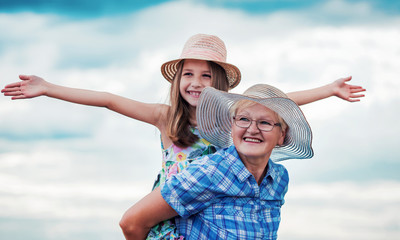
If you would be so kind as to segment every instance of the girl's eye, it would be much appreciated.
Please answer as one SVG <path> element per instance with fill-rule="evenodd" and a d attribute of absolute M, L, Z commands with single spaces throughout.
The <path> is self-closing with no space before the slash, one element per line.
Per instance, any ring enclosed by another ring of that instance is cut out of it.
<path fill-rule="evenodd" d="M 259 120 L 259 124 L 262 125 L 268 126 L 273 125 L 272 123 L 266 120 Z"/>
<path fill-rule="evenodd" d="M 183 73 L 183 76 L 190 76 L 194 75 L 190 72 L 185 72 L 187 73 Z"/>
<path fill-rule="evenodd" d="M 211 78 L 211 75 L 209 74 L 203 74 L 203 77 L 207 78 Z"/>

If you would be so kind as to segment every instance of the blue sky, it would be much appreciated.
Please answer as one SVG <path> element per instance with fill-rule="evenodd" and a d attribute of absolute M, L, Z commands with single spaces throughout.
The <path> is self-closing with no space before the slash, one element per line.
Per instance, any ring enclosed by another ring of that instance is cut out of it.
<path fill-rule="evenodd" d="M 138 1 L 122 0 L 118 1 L 108 0 L 97 1 L 91 0 L 55 0 L 51 1 L 45 0 L 29 0 L 23 1 L 3 0 L 0 4 L 2 12 L 9 12 L 32 11 L 39 13 L 55 13 L 65 15 L 84 17 L 97 17 L 107 15 L 112 15 L 124 13 L 129 13 L 164 3 L 173 1 L 154 0 L 148 1 Z M 232 1 L 226 0 L 204 0 L 202 1 L 190 1 L 213 7 L 241 10 L 253 14 L 263 14 L 280 10 L 291 10 L 304 9 L 314 5 L 319 4 L 324 1 L 316 0 L 305 0 L 301 1 L 295 0 L 236 0 Z M 386 0 L 348 0 L 349 3 L 360 3 L 367 2 L 373 7 L 389 14 L 398 14 L 400 10 L 400 4 L 398 1 Z"/>
<path fill-rule="evenodd" d="M 38 75 L 53 83 L 74 87 L 110 92 L 145 102 L 167 102 L 169 83 L 162 78 L 159 69 L 162 63 L 178 57 L 185 41 L 192 35 L 198 33 L 215 34 L 224 40 L 228 50 L 228 61 L 241 69 L 243 80 L 233 92 L 242 92 L 251 85 L 262 82 L 271 84 L 287 92 L 320 86 L 349 75 L 353 76 L 352 84 L 363 85 L 367 90 L 365 98 L 358 103 L 350 103 L 334 98 L 303 106 L 303 110 L 313 130 L 313 145 L 315 157 L 311 160 L 282 162 L 290 172 L 290 184 L 279 232 L 280 239 L 296 240 L 301 239 L 395 239 L 400 237 L 400 198 L 398 194 L 400 187 L 400 153 L 398 135 L 400 128 L 396 121 L 400 115 L 395 109 L 400 103 L 398 78 L 400 66 L 400 3 L 396 1 L 349 1 L 343 0 L 311 1 L 117 1 L 66 1 L 17 1 L 0 1 L 0 86 L 17 81 L 20 73 Z M 160 167 L 161 155 L 158 131 L 153 127 L 102 109 L 71 104 L 44 97 L 28 100 L 16 101 L 0 96 L 0 219 L 0 239 L 11 239 L 108 239 L 123 239 L 117 223 L 125 210 L 148 192 Z"/>

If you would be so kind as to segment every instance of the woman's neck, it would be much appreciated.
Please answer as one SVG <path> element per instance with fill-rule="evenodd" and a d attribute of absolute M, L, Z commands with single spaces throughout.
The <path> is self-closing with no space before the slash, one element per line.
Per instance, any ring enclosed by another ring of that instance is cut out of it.
<path fill-rule="evenodd" d="M 260 157 L 252 157 L 240 156 L 241 159 L 243 163 L 248 170 L 254 177 L 259 185 L 260 185 L 266 174 L 269 158 L 270 155 L 266 156 Z"/>

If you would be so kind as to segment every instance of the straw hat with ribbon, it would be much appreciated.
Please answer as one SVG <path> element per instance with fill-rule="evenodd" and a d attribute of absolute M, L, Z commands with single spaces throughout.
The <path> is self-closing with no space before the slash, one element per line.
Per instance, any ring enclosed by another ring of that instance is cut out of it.
<path fill-rule="evenodd" d="M 169 82 L 173 81 L 174 76 L 177 71 L 177 66 L 180 61 L 184 59 L 193 59 L 211 61 L 221 66 L 225 70 L 229 84 L 230 90 L 239 84 L 241 78 L 241 74 L 238 68 L 235 66 L 226 62 L 227 54 L 226 48 L 224 43 L 221 39 L 216 36 L 204 34 L 196 34 L 190 38 L 185 44 L 181 54 L 180 58 L 175 60 L 169 61 L 165 63 L 161 66 L 161 71 L 163 75 Z"/>
<path fill-rule="evenodd" d="M 246 90 L 243 95 L 220 91 L 210 87 L 205 88 L 202 92 L 197 107 L 197 122 L 200 135 L 213 144 L 222 148 L 230 146 L 232 143 L 231 131 L 232 125 L 232 117 L 229 109 L 237 102 L 245 99 L 250 100 L 263 105 L 277 113 L 287 123 L 288 127 L 283 145 L 275 147 L 270 158 L 274 161 L 280 161 L 288 159 L 305 159 L 313 157 L 312 140 L 312 131 L 304 115 L 299 107 L 295 102 L 288 98 L 286 94 L 274 87 L 266 84 L 257 84 Z"/>

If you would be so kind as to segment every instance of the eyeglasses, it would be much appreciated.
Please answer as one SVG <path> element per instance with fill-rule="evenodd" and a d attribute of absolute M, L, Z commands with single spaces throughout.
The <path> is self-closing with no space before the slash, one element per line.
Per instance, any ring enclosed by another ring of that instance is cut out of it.
<path fill-rule="evenodd" d="M 255 121 L 256 123 L 257 128 L 261 131 L 263 131 L 267 132 L 272 131 L 275 126 L 277 126 L 281 127 L 281 124 L 279 123 L 274 123 L 273 121 L 269 120 L 262 120 L 264 119 L 258 120 L 253 120 L 246 116 L 242 115 L 238 115 L 234 117 L 233 116 L 234 123 L 235 121 L 236 126 L 243 128 L 247 128 L 251 126 L 252 122 Z"/>

